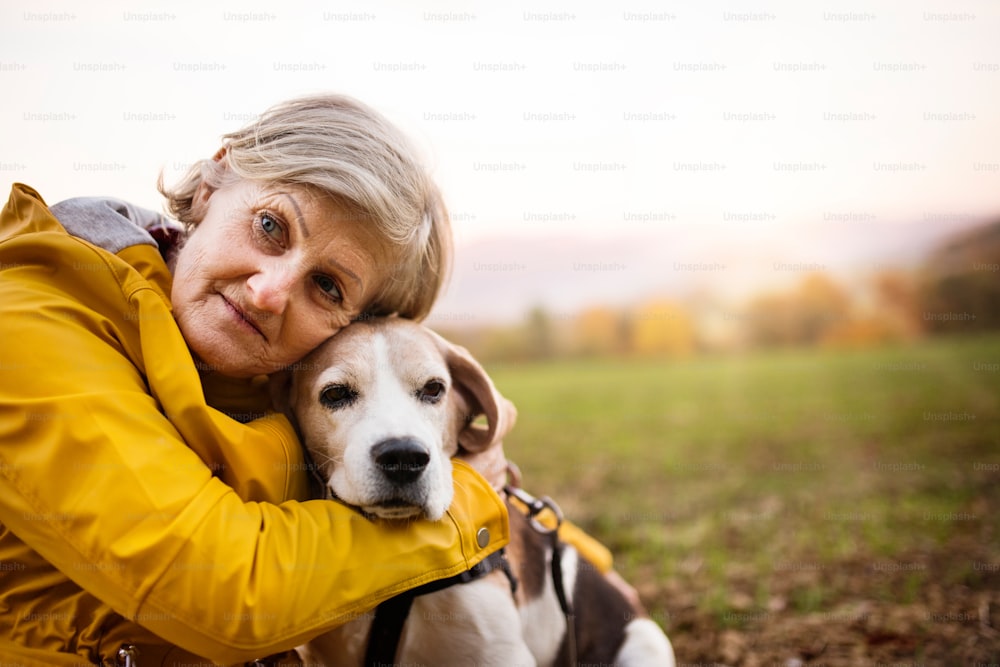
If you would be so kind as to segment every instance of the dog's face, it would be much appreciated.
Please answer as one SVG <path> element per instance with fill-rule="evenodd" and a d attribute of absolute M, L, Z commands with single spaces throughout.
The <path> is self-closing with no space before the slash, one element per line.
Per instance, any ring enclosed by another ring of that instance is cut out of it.
<path fill-rule="evenodd" d="M 450 458 L 461 447 L 473 453 L 494 444 L 513 420 L 513 408 L 497 393 L 485 372 L 463 349 L 450 344 L 418 324 L 397 317 L 352 323 L 296 365 L 287 383 L 287 407 L 322 478 L 336 498 L 381 518 L 400 519 L 422 514 L 436 521 L 449 507 L 453 495 Z M 471 423 L 477 414 L 486 414 L 488 426 Z"/>

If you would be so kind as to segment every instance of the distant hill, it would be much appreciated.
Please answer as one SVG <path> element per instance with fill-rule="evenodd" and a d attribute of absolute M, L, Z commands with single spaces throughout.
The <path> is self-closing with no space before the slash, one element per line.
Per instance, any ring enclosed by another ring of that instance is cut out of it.
<path fill-rule="evenodd" d="M 948 238 L 932 250 L 924 266 L 929 276 L 940 279 L 949 276 L 980 272 L 997 274 L 1000 263 L 1000 219 L 994 223 L 964 231 Z M 1000 282 L 1000 273 L 995 279 Z"/>
<path fill-rule="evenodd" d="M 967 333 L 1000 329 L 1000 220 L 993 223 L 957 234 L 947 239 L 932 250 L 922 268 L 921 283 L 921 296 L 924 310 L 923 319 L 928 330 L 939 333 Z"/>

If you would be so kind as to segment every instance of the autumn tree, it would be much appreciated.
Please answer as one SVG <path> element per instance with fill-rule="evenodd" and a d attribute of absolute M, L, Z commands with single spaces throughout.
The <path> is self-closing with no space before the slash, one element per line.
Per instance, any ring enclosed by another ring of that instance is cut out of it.
<path fill-rule="evenodd" d="M 694 352 L 696 344 L 695 328 L 690 316 L 680 305 L 666 299 L 654 299 L 646 302 L 629 314 L 629 319 L 631 338 L 631 351 L 640 356 L 660 356 L 679 357 L 686 356 Z"/>
<path fill-rule="evenodd" d="M 628 342 L 623 337 L 623 317 L 621 313 L 604 306 L 595 306 L 583 310 L 574 320 L 572 330 L 572 350 L 574 354 L 582 356 L 605 356 L 622 353 L 626 350 Z"/>
<path fill-rule="evenodd" d="M 536 360 L 551 358 L 555 353 L 555 342 L 552 318 L 546 309 L 541 306 L 536 306 L 529 311 L 524 331 L 524 354 L 527 358 Z"/>
<path fill-rule="evenodd" d="M 1000 329 L 1000 222 L 996 222 L 950 238 L 933 252 L 923 266 L 923 278 L 920 293 L 922 320 L 929 331 L 936 333 L 967 333 Z"/>
<path fill-rule="evenodd" d="M 846 292 L 823 273 L 811 273 L 803 278 L 799 285 L 789 292 L 765 294 L 753 299 L 742 318 L 747 337 L 752 345 L 765 347 L 787 345 L 803 345 L 818 344 L 847 321 L 851 310 L 851 302 Z"/>

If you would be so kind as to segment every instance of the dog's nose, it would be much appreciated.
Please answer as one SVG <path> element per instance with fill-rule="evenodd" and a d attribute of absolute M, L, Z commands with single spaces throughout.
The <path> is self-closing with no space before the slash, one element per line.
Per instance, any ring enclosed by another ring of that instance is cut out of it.
<path fill-rule="evenodd" d="M 372 456 L 376 465 L 389 480 L 398 484 L 405 484 L 413 481 L 419 477 L 429 462 L 430 457 L 427 450 L 420 442 L 413 438 L 404 437 L 387 439 L 375 445 L 372 449 Z"/>

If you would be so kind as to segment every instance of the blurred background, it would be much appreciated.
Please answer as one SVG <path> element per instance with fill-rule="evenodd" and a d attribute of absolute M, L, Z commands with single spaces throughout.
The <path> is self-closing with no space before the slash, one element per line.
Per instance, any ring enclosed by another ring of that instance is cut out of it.
<path fill-rule="evenodd" d="M 0 81 L 6 94 L 0 113 L 0 179 L 31 184 L 51 203 L 76 195 L 109 195 L 160 210 L 157 175 L 170 182 L 271 104 L 294 95 L 329 90 L 351 94 L 383 111 L 419 143 L 450 205 L 457 239 L 451 283 L 428 323 L 474 352 L 520 409 L 520 423 L 507 444 L 533 491 L 555 496 L 579 523 L 617 550 L 618 563 L 674 640 L 680 662 L 715 661 L 721 664 L 969 664 L 1000 659 L 997 512 L 1000 475 L 1000 159 L 1000 7 L 991 0 L 891 2 L 360 3 L 11 2 L 0 8 Z"/>

